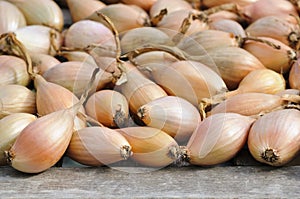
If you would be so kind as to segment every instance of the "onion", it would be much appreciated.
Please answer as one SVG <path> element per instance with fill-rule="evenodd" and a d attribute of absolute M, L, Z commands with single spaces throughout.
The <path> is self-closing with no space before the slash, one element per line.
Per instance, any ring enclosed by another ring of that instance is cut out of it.
<path fill-rule="evenodd" d="M 90 20 L 83 20 L 76 22 L 71 25 L 65 34 L 65 37 L 64 42 L 65 46 L 69 48 L 82 49 L 88 46 L 88 45 L 95 44 L 100 45 L 104 48 L 110 49 L 111 50 L 115 50 L 115 46 L 114 39 L 113 35 L 109 28 L 108 28 L 101 23 Z"/>
<path fill-rule="evenodd" d="M 160 45 L 171 45 L 171 40 L 168 35 L 158 29 L 157 29 L 153 27 L 140 27 L 142 28 L 138 28 L 130 30 L 123 35 L 121 39 L 121 43 L 122 53 L 127 53 L 141 47 L 145 45 L 149 45 L 153 44 Z"/>
<path fill-rule="evenodd" d="M 0 119 L 0 166 L 6 165 L 7 164 L 5 156 L 5 151 L 9 150 L 22 130 L 29 124 L 38 118 L 35 115 L 26 113 L 15 113 Z"/>
<path fill-rule="evenodd" d="M 100 90 L 89 97 L 85 105 L 85 109 L 88 115 L 90 116 L 102 124 L 108 127 L 114 128 L 119 127 L 119 128 L 124 127 L 126 127 L 128 123 L 129 113 L 128 102 L 125 96 L 118 92 L 113 90 Z"/>
<path fill-rule="evenodd" d="M 55 1 L 51 0 L 7 0 L 17 6 L 22 12 L 24 15 L 26 19 L 27 24 L 30 25 L 44 25 L 60 31 L 63 29 L 64 22 L 63 15 L 61 8 L 59 7 Z"/>
<path fill-rule="evenodd" d="M 299 32 L 299 28 L 293 24 L 283 19 L 278 16 L 274 16 L 273 15 L 269 16 L 266 16 L 259 19 L 249 25 L 245 30 L 246 32 L 252 36 L 259 37 L 267 37 L 275 39 L 283 43 L 292 47 L 295 47 L 298 42 Z"/>
<path fill-rule="evenodd" d="M 260 162 L 274 166 L 281 166 L 286 164 L 290 161 L 296 156 L 300 149 L 300 111 L 292 109 L 288 109 L 284 110 L 280 110 L 273 112 L 267 114 L 258 119 L 253 125 L 249 133 L 248 142 L 248 147 L 250 152 L 255 159 Z"/>
<path fill-rule="evenodd" d="M 224 31 L 224 32 L 233 33 L 235 36 L 246 37 L 246 33 L 242 26 L 237 22 L 233 20 L 229 19 L 222 19 L 220 20 L 211 22 L 210 24 L 209 22 L 210 29 Z"/>
<path fill-rule="evenodd" d="M 166 133 L 158 129 L 149 127 L 129 127 L 127 128 L 118 129 L 117 131 L 123 135 L 128 141 L 132 148 L 133 156 L 132 154 L 132 159 L 137 162 L 143 165 L 153 167 L 164 167 L 169 165 L 174 162 L 177 158 L 178 152 L 179 147 L 176 141 L 170 136 Z"/>
<path fill-rule="evenodd" d="M 203 98 L 209 98 L 214 95 L 227 91 L 226 85 L 219 75 L 205 65 L 199 62 L 189 61 L 178 61 L 174 62 L 168 66 L 158 65 L 150 65 L 154 68 L 150 68 L 152 77 L 156 83 L 166 90 L 168 94 L 180 97 L 187 100 L 194 105 L 197 106 Z"/>
<path fill-rule="evenodd" d="M 249 93 L 253 92 L 258 93 L 275 94 L 281 91 L 285 90 L 286 85 L 285 80 L 282 75 L 272 70 L 268 69 L 258 69 L 252 71 L 245 76 L 241 81 L 237 89 L 225 93 L 225 95 L 222 93 L 218 95 L 212 97 L 212 99 L 204 99 L 202 100 L 203 106 L 204 108 L 209 105 L 213 104 L 217 104 L 225 98 L 231 97 L 238 94 L 245 93 Z"/>
<path fill-rule="evenodd" d="M 91 15 L 96 11 L 106 6 L 102 1 L 94 0 L 84 0 L 86 1 L 78 0 L 66 0 L 66 2 L 70 11 L 71 16 L 72 20 L 74 23 L 84 19 Z"/>
<path fill-rule="evenodd" d="M 212 23 L 217 22 L 217 21 L 226 19 L 227 20 L 231 20 L 242 23 L 243 22 L 245 21 L 237 14 L 231 11 L 222 10 L 217 12 L 216 12 L 209 15 L 208 18 L 209 23 Z"/>
<path fill-rule="evenodd" d="M 93 57 L 87 53 L 82 51 L 62 51 L 58 54 L 61 56 L 65 58 L 69 61 L 73 61 L 84 62 L 88 63 L 88 64 L 97 66 L 97 65 Z"/>
<path fill-rule="evenodd" d="M 167 133 L 171 136 L 177 141 L 180 142 L 187 141 L 196 128 L 198 123 L 201 119 L 200 115 L 198 111 L 192 104 L 185 100 L 179 97 L 171 96 L 165 96 L 167 97 L 162 97 L 154 100 L 140 107 L 137 114 L 140 119 L 148 126 L 159 129 Z"/>
<path fill-rule="evenodd" d="M 183 10 L 178 10 L 171 13 L 167 15 L 157 24 L 157 28 L 158 28 L 164 32 L 172 38 L 173 37 L 179 32 L 182 24 L 184 20 L 188 18 L 191 13 L 193 14 L 197 14 L 200 12 L 197 10 L 190 10 L 187 9 Z M 208 29 L 209 27 L 205 20 L 207 19 L 195 19 L 194 21 L 193 19 L 185 35 L 189 35 L 195 32 Z"/>
<path fill-rule="evenodd" d="M 293 97 L 293 95 L 286 95 L 286 94 L 281 96 L 277 95 L 262 93 L 252 93 L 248 92 L 250 93 L 243 93 L 230 97 L 214 107 L 212 109 L 207 115 L 215 114 L 219 113 L 230 112 L 236 113 L 247 116 L 257 116 L 265 114 L 274 110 L 281 109 L 282 109 L 286 106 L 288 106 L 288 104 Z"/>
<path fill-rule="evenodd" d="M 234 46 L 238 47 L 240 45 L 239 44 L 236 38 L 233 33 L 226 32 L 219 30 L 213 30 L 209 29 L 211 30 L 205 30 L 196 32 L 182 39 L 177 45 L 178 48 L 182 50 L 186 53 L 191 56 L 196 56 L 203 52 L 203 54 L 205 53 L 216 48 L 220 48 L 224 46 Z M 202 52 L 199 50 L 203 49 Z"/>
<path fill-rule="evenodd" d="M 167 96 L 167 93 L 158 85 L 154 82 L 145 77 L 142 73 L 138 72 L 140 71 L 128 62 L 123 62 L 122 64 L 124 68 L 123 74 L 119 80 L 116 83 L 115 89 L 123 94 L 126 98 L 129 103 L 129 107 L 130 109 L 133 113 L 137 113 L 137 111 L 141 106 L 146 104 L 154 100 L 155 99 L 162 97 Z M 125 77 L 124 82 L 122 78 L 122 77 Z"/>
<path fill-rule="evenodd" d="M 78 103 L 79 100 L 72 92 L 65 88 L 57 84 L 51 83 L 52 82 L 48 82 L 40 75 L 35 75 L 34 80 L 34 82 L 36 90 L 36 97 L 37 113 L 41 116 L 49 114 L 53 112 L 69 108 L 73 106 L 74 104 Z M 86 127 L 86 122 L 80 118 L 81 117 L 76 116 L 74 122 L 74 129 L 77 130 Z M 84 107 L 82 105 L 79 109 L 80 113 L 85 113 Z M 59 99 L 61 100 L 56 100 Z"/>
<path fill-rule="evenodd" d="M 252 124 L 255 121 L 252 118 L 234 113 L 219 113 L 206 118 L 201 122 L 189 140 L 186 147 L 188 152 L 188 160 L 191 164 L 196 165 L 214 165 L 224 163 L 232 158 L 242 149 L 245 144 L 247 140 L 248 133 Z"/>
<path fill-rule="evenodd" d="M 26 86 L 30 83 L 30 79 L 27 70 L 26 62 L 20 58 L 15 56 L 5 55 L 0 55 L 0 75 L 1 73 L 0 80 L 0 85 L 15 84 Z"/>
<path fill-rule="evenodd" d="M 95 12 L 86 19 L 88 19 L 97 21 L 103 23 L 109 27 L 110 27 L 102 18 L 98 16 L 97 12 L 99 12 L 105 15 L 110 18 L 110 19 L 115 26 L 117 30 L 120 34 L 124 34 L 127 31 L 134 28 L 142 27 L 150 23 L 150 20 L 148 14 L 142 9 L 137 6 L 133 5 L 127 5 L 120 3 L 116 4 L 111 4 Z M 121 10 L 122 12 L 119 11 Z"/>
<path fill-rule="evenodd" d="M 66 153 L 68 157 L 82 164 L 92 166 L 97 166 L 108 165 L 129 158 L 132 154 L 131 147 L 126 139 L 118 132 L 108 128 L 104 127 L 88 127 L 75 132 L 74 132 L 68 148 Z"/>
<path fill-rule="evenodd" d="M 36 112 L 36 97 L 35 93 L 24 86 L 13 84 L 9 85 L 4 85 L 0 86 L 0 119 L 4 117 L 13 113 L 28 113 L 35 114 Z"/>
<path fill-rule="evenodd" d="M 30 54 L 35 73 L 41 74 L 41 75 L 46 71 L 51 68 L 61 63 L 59 60 L 52 56 L 45 54 Z"/>
<path fill-rule="evenodd" d="M 208 53 L 208 56 L 194 56 L 188 57 L 193 60 L 198 61 L 208 66 L 220 74 L 227 86 L 229 90 L 236 89 L 243 78 L 250 72 L 254 70 L 260 69 L 264 69 L 265 67 L 256 57 L 247 51 L 241 48 L 237 47 L 233 47 L 228 47 L 215 48 Z"/>
<path fill-rule="evenodd" d="M 0 35 L 4 33 L 11 32 L 12 32 L 16 30 L 21 27 L 26 26 L 26 21 L 24 16 L 22 12 L 13 4 L 6 1 L 0 1 Z"/>
<path fill-rule="evenodd" d="M 163 67 L 171 64 L 177 61 L 179 61 L 178 59 L 169 53 L 162 51 L 151 51 L 139 55 L 132 60 L 138 68 L 142 73 L 150 79 L 153 80 L 151 73 L 151 69 L 152 68 Z M 149 69 L 150 69 L 150 70 L 146 70 Z"/>
<path fill-rule="evenodd" d="M 261 62 L 265 67 L 273 70 L 280 73 L 284 73 L 288 72 L 291 66 L 292 61 L 297 59 L 297 57 L 296 53 L 293 49 L 281 42 L 277 40 L 271 38 L 265 37 L 259 37 L 259 39 L 262 39 L 273 44 L 274 45 L 279 47 L 277 48 L 273 48 L 275 47 L 269 45 L 262 42 L 250 41 L 246 41 L 243 46 L 243 48 L 252 54 L 261 61 Z"/>
<path fill-rule="evenodd" d="M 43 76 L 47 81 L 58 84 L 66 88 L 72 92 L 78 97 L 80 97 L 87 85 L 91 77 L 93 71 L 96 67 L 95 65 L 91 65 L 87 63 L 83 62 L 73 61 L 63 62 L 51 68 L 44 73 Z M 111 82 L 113 78 L 111 74 L 101 70 L 96 77 L 96 81 L 93 82 L 92 91 L 94 92 L 102 88 L 107 84 Z"/>
<path fill-rule="evenodd" d="M 290 2 L 285 0 L 277 0 L 275 5 L 274 0 L 259 0 L 247 6 L 243 7 L 242 12 L 249 21 L 251 23 L 263 17 L 273 15 L 277 16 L 283 19 L 289 20 L 293 20 L 295 21 L 291 15 L 295 16 L 299 16 L 297 10 L 294 5 Z"/>
<path fill-rule="evenodd" d="M 21 27 L 15 31 L 16 36 L 19 41 L 25 46 L 28 52 L 33 54 L 36 53 L 55 55 L 57 50 L 61 46 L 62 42 L 62 38 L 60 33 L 46 26 L 40 25 L 31 25 L 29 26 Z"/>

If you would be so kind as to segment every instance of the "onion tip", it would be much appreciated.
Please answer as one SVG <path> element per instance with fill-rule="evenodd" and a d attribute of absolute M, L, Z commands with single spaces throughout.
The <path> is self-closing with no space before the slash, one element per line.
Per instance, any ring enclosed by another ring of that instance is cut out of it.
<path fill-rule="evenodd" d="M 131 155 L 132 157 L 133 152 L 131 151 L 131 147 L 127 145 L 125 145 L 121 147 L 120 152 L 121 157 L 125 160 L 127 160 Z"/>
<path fill-rule="evenodd" d="M 270 163 L 274 163 L 278 161 L 279 157 L 278 152 L 274 149 L 268 148 L 263 152 L 261 153 L 261 157 L 266 161 Z"/>

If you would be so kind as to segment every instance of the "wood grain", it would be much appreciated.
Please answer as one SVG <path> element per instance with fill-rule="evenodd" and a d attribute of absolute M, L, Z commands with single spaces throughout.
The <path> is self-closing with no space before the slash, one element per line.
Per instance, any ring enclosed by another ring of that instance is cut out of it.
<path fill-rule="evenodd" d="M 296 166 L 276 168 L 267 166 L 228 166 L 210 167 L 206 168 L 190 166 L 186 167 L 177 167 L 171 166 L 166 168 L 155 170 L 143 167 L 117 167 L 111 168 L 107 167 L 93 168 L 60 168 L 54 167 L 42 173 L 35 175 L 30 175 L 19 172 L 9 167 L 0 167 L 1 172 L 0 177 L 0 188 L 1 198 L 108 198 L 300 198 L 300 166 Z"/>

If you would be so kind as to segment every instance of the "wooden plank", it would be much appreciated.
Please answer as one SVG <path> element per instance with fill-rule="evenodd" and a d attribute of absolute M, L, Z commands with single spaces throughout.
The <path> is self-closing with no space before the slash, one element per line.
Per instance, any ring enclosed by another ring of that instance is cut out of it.
<path fill-rule="evenodd" d="M 208 167 L 209 168 L 191 166 L 178 168 L 170 166 L 166 168 L 156 170 L 143 167 L 117 167 L 111 168 L 107 167 L 93 168 L 60 168 L 54 167 L 42 173 L 35 175 L 30 175 L 19 172 L 9 167 L 0 167 L 1 171 L 0 178 L 0 189 L 1 197 L 8 198 L 300 198 L 300 166 L 296 166 L 276 168 L 267 166 L 248 167 L 246 166 L 230 166 Z"/>

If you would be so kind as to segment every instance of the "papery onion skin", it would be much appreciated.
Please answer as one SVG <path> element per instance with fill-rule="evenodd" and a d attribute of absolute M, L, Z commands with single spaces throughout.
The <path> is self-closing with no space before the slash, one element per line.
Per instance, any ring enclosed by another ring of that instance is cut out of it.
<path fill-rule="evenodd" d="M 246 33 L 243 27 L 236 21 L 228 19 L 224 19 L 220 20 L 209 23 L 210 29 L 217 30 L 218 30 L 231 33 L 235 35 L 235 36 L 246 37 Z"/>
<path fill-rule="evenodd" d="M 134 5 L 128 5 L 120 3 L 116 4 L 111 4 L 97 11 L 87 18 L 88 19 L 98 21 L 102 23 L 103 23 L 109 27 L 106 22 L 103 21 L 101 17 L 100 18 L 96 12 L 100 12 L 110 18 L 110 19 L 116 28 L 120 35 L 124 34 L 128 30 L 140 27 L 142 27 L 150 23 L 150 20 L 148 15 L 146 11 L 145 11 L 139 7 Z M 119 11 L 122 10 L 122 12 Z"/>
<path fill-rule="evenodd" d="M 213 114 L 229 112 L 237 113 L 242 115 L 249 116 L 253 116 L 266 113 L 271 111 L 277 108 L 280 108 L 282 104 L 283 106 L 283 101 L 281 97 L 277 95 L 268 94 L 264 93 L 241 93 L 230 97 L 214 107 L 212 109 L 208 114 L 208 115 Z"/>
<path fill-rule="evenodd" d="M 133 156 L 132 154 L 132 159 L 137 162 L 145 166 L 156 167 L 156 168 L 160 167 L 164 167 L 169 165 L 173 163 L 177 158 L 177 151 L 179 146 L 175 140 L 170 136 L 166 133 L 158 129 L 149 127 L 129 127 L 127 128 L 118 129 L 117 131 L 121 133 L 128 141 L 132 148 Z"/>
<path fill-rule="evenodd" d="M 24 15 L 26 19 L 28 25 L 45 25 L 60 31 L 63 29 L 64 23 L 64 19 L 62 11 L 55 1 L 49 0 L 7 0 L 17 6 L 22 12 Z"/>
<path fill-rule="evenodd" d="M 232 90 L 237 88 L 241 80 L 250 72 L 254 70 L 260 69 L 264 69 L 265 67 L 256 57 L 247 51 L 241 48 L 237 47 L 233 47 L 228 47 L 215 48 L 208 52 L 208 56 L 191 56 L 190 58 L 195 61 L 198 61 L 208 66 L 220 74 L 225 83 L 229 90 Z"/>
<path fill-rule="evenodd" d="M 267 44 L 261 42 L 251 41 L 246 41 L 243 46 L 243 49 L 247 50 L 249 52 L 262 62 L 261 63 L 265 66 L 265 67 L 273 70 L 279 73 L 286 73 L 290 70 L 291 62 L 297 58 L 296 52 L 290 47 L 279 41 L 275 39 L 267 37 L 257 37 L 264 40 L 270 42 L 275 45 L 280 46 L 279 49 L 275 49 L 275 48 Z"/>
<path fill-rule="evenodd" d="M 26 87 L 20 85 L 12 84 L 10 85 L 4 85 L 0 86 L 0 119 L 12 113 L 19 113 L 21 112 L 35 114 L 36 112 L 36 97 L 35 93 Z"/>
<path fill-rule="evenodd" d="M 284 77 L 280 74 L 270 69 L 258 69 L 252 71 L 245 76 L 240 83 L 238 88 L 235 93 L 259 92 L 260 93 L 275 94 L 286 89 L 286 83 Z"/>
<path fill-rule="evenodd" d="M 20 133 L 26 126 L 38 118 L 35 115 L 27 113 L 15 113 L 5 117 L 0 120 L 0 166 L 3 165 L 7 165 L 7 163 L 6 159 L 4 155 L 5 154 L 4 152 L 10 149 L 10 148 L 13 144 Z"/>
<path fill-rule="evenodd" d="M 46 115 L 53 112 L 60 110 L 66 109 L 71 107 L 75 104 L 78 103 L 79 99 L 70 91 L 62 86 L 59 85 L 54 83 L 48 82 L 40 75 L 36 75 L 35 78 L 34 82 L 36 90 L 36 99 L 37 111 L 40 116 Z M 86 122 L 79 117 L 75 117 L 74 124 L 74 129 L 77 130 L 86 127 Z M 85 114 L 85 111 L 83 106 L 80 107 L 80 112 L 84 114 Z"/>
<path fill-rule="evenodd" d="M 85 109 L 88 115 L 98 121 L 102 124 L 108 127 L 117 127 L 121 128 L 126 126 L 128 122 L 129 113 L 129 109 L 127 100 L 124 95 L 116 91 L 112 90 L 100 90 L 89 97 L 85 105 Z"/>
<path fill-rule="evenodd" d="M 198 123 L 201 119 L 200 115 L 197 109 L 190 103 L 182 98 L 174 96 L 167 96 L 165 97 L 159 98 L 148 103 L 139 108 L 138 113 L 139 118 L 148 126 L 159 129 L 167 133 L 175 139 L 176 141 L 181 142 L 188 140 L 196 128 Z"/>
<path fill-rule="evenodd" d="M 189 153 L 189 162 L 194 165 L 208 166 L 220 164 L 225 162 L 229 160 L 235 156 L 244 146 L 247 140 L 248 133 L 252 124 L 254 121 L 254 119 L 249 117 L 234 113 L 221 113 L 212 115 L 204 119 L 199 125 L 191 137 L 186 147 Z"/>
<path fill-rule="evenodd" d="M 177 58 L 170 54 L 166 52 L 162 51 L 152 51 L 140 55 L 135 58 L 134 61 L 140 70 L 140 72 L 150 79 L 153 80 L 153 78 L 151 74 L 151 71 L 145 70 L 148 68 L 152 69 L 150 68 L 164 67 L 169 65 L 177 61 L 179 61 Z"/>
<path fill-rule="evenodd" d="M 124 62 L 123 65 L 126 71 L 125 72 L 127 80 L 115 86 L 115 90 L 123 94 L 126 98 L 129 104 L 129 108 L 133 113 L 137 113 L 137 110 L 143 105 L 155 99 L 162 97 L 167 96 L 167 93 L 158 85 L 154 82 L 144 76 L 138 69 L 128 62 Z"/>
<path fill-rule="evenodd" d="M 92 75 L 93 70 L 98 66 L 89 64 L 85 62 L 73 61 L 63 62 L 51 68 L 44 73 L 43 76 L 47 81 L 58 84 L 66 88 L 74 93 L 78 98 L 82 94 Z M 104 86 L 112 81 L 112 75 L 104 71 L 100 71 L 97 75 L 91 91 L 95 92 L 95 91 L 100 89 L 104 87 Z"/>
<path fill-rule="evenodd" d="M 40 25 L 30 25 L 19 28 L 15 32 L 16 36 L 19 41 L 23 44 L 29 53 L 39 53 L 52 55 L 52 56 L 57 54 L 56 50 L 58 50 L 54 48 L 60 48 L 62 44 L 62 38 L 61 34 L 53 29 L 46 26 Z M 50 41 L 52 40 L 53 42 Z"/>
<path fill-rule="evenodd" d="M 282 166 L 286 164 L 292 160 L 296 156 L 300 149 L 300 111 L 293 109 L 286 109 L 284 110 L 280 110 L 273 112 L 267 114 L 258 119 L 253 125 L 249 133 L 248 142 L 248 147 L 250 152 L 255 159 L 260 162 L 266 164 L 273 166 Z"/>
<path fill-rule="evenodd" d="M 0 35 L 4 33 L 12 32 L 18 29 L 18 28 L 26 26 L 26 21 L 24 16 L 22 12 L 14 5 L 6 1 L 0 1 Z"/>
<path fill-rule="evenodd" d="M 131 147 L 126 139 L 118 132 L 108 128 L 104 127 L 88 127 L 75 132 L 74 132 L 68 148 L 66 153 L 68 157 L 82 164 L 90 166 L 99 166 L 108 165 L 129 158 L 132 154 Z"/>
<path fill-rule="evenodd" d="M 0 55 L 0 75 L 1 73 L 0 81 L 0 85 L 15 84 L 26 86 L 30 83 L 30 79 L 27 70 L 26 62 L 22 59 L 18 57 L 7 55 Z"/>
<path fill-rule="evenodd" d="M 157 24 L 157 28 L 164 32 L 172 38 L 173 37 L 178 33 L 183 22 L 188 17 L 190 13 L 194 13 L 196 14 L 200 12 L 196 10 L 178 10 L 171 13 L 166 16 Z M 199 19 L 197 19 L 192 21 L 190 26 L 185 34 L 187 36 L 199 31 L 209 29 L 209 25 L 207 24 L 205 20 Z"/>
<path fill-rule="evenodd" d="M 106 6 L 102 1 L 94 0 L 84 0 L 86 1 L 78 0 L 66 0 L 66 2 L 70 11 L 71 16 L 72 20 L 74 23 L 78 21 L 83 20 L 92 14 L 96 11 Z"/>
<path fill-rule="evenodd" d="M 172 44 L 171 40 L 168 35 L 156 28 L 152 27 L 140 27 L 142 28 L 138 28 L 132 29 L 128 31 L 123 35 L 121 39 L 121 43 L 122 53 L 127 53 L 131 51 L 133 51 L 138 48 L 140 48 L 146 45 L 156 44 L 157 45 L 170 45 Z"/>
<path fill-rule="evenodd" d="M 238 47 L 239 45 L 237 40 L 236 39 L 234 34 L 219 30 L 214 30 L 208 29 L 210 30 L 205 30 L 196 32 L 181 40 L 177 45 L 177 47 L 190 55 L 194 55 L 195 56 L 200 55 L 196 48 L 204 48 L 205 51 L 209 51 L 218 48 L 229 46 L 233 46 Z"/>
<path fill-rule="evenodd" d="M 17 138 L 14 144 L 8 152 L 6 152 L 8 160 L 12 167 L 20 171 L 27 173 L 39 173 L 45 171 L 58 162 L 65 152 L 68 146 L 72 136 L 73 131 L 74 119 L 74 114 L 72 109 L 67 110 L 62 110 L 55 112 L 49 114 L 45 116 L 39 118 L 25 127 Z"/>
<path fill-rule="evenodd" d="M 267 37 L 275 39 L 282 42 L 283 43 L 292 47 L 293 47 L 293 43 L 290 39 L 291 34 L 295 34 L 295 36 L 300 33 L 299 32 L 299 28 L 298 28 L 293 24 L 277 16 L 276 16 L 270 15 L 272 16 L 267 16 L 259 19 L 249 25 L 245 30 L 249 35 L 256 37 Z"/>
<path fill-rule="evenodd" d="M 277 0 L 275 5 L 273 0 L 259 0 L 249 5 L 244 7 L 242 11 L 245 16 L 249 21 L 251 23 L 263 17 L 273 15 L 279 16 L 279 17 L 284 19 L 289 20 L 293 19 L 292 15 L 294 16 L 298 16 L 298 14 L 296 8 L 291 2 L 284 0 Z"/>
<path fill-rule="evenodd" d="M 227 87 L 221 77 L 215 72 L 209 68 L 205 65 L 199 62 L 189 61 L 179 61 L 171 64 L 171 65 L 163 67 L 159 66 L 159 64 L 157 68 L 152 68 L 152 76 L 156 83 L 162 87 L 168 94 L 180 97 L 187 100 L 191 103 L 196 106 L 200 103 L 203 98 L 209 98 L 214 95 L 227 91 Z"/>
<path fill-rule="evenodd" d="M 32 63 L 34 70 L 35 73 L 42 75 L 44 74 L 44 72 L 53 67 L 61 63 L 59 60 L 52 56 L 45 54 L 32 54 L 30 55 L 31 57 Z"/>
<path fill-rule="evenodd" d="M 65 46 L 69 48 L 82 49 L 90 45 L 95 44 L 101 45 L 104 49 L 106 47 L 109 49 L 115 50 L 113 35 L 110 30 L 110 29 L 105 26 L 101 23 L 95 21 L 89 20 L 81 20 L 79 21 L 74 23 L 70 26 L 66 32 L 64 42 Z"/>

